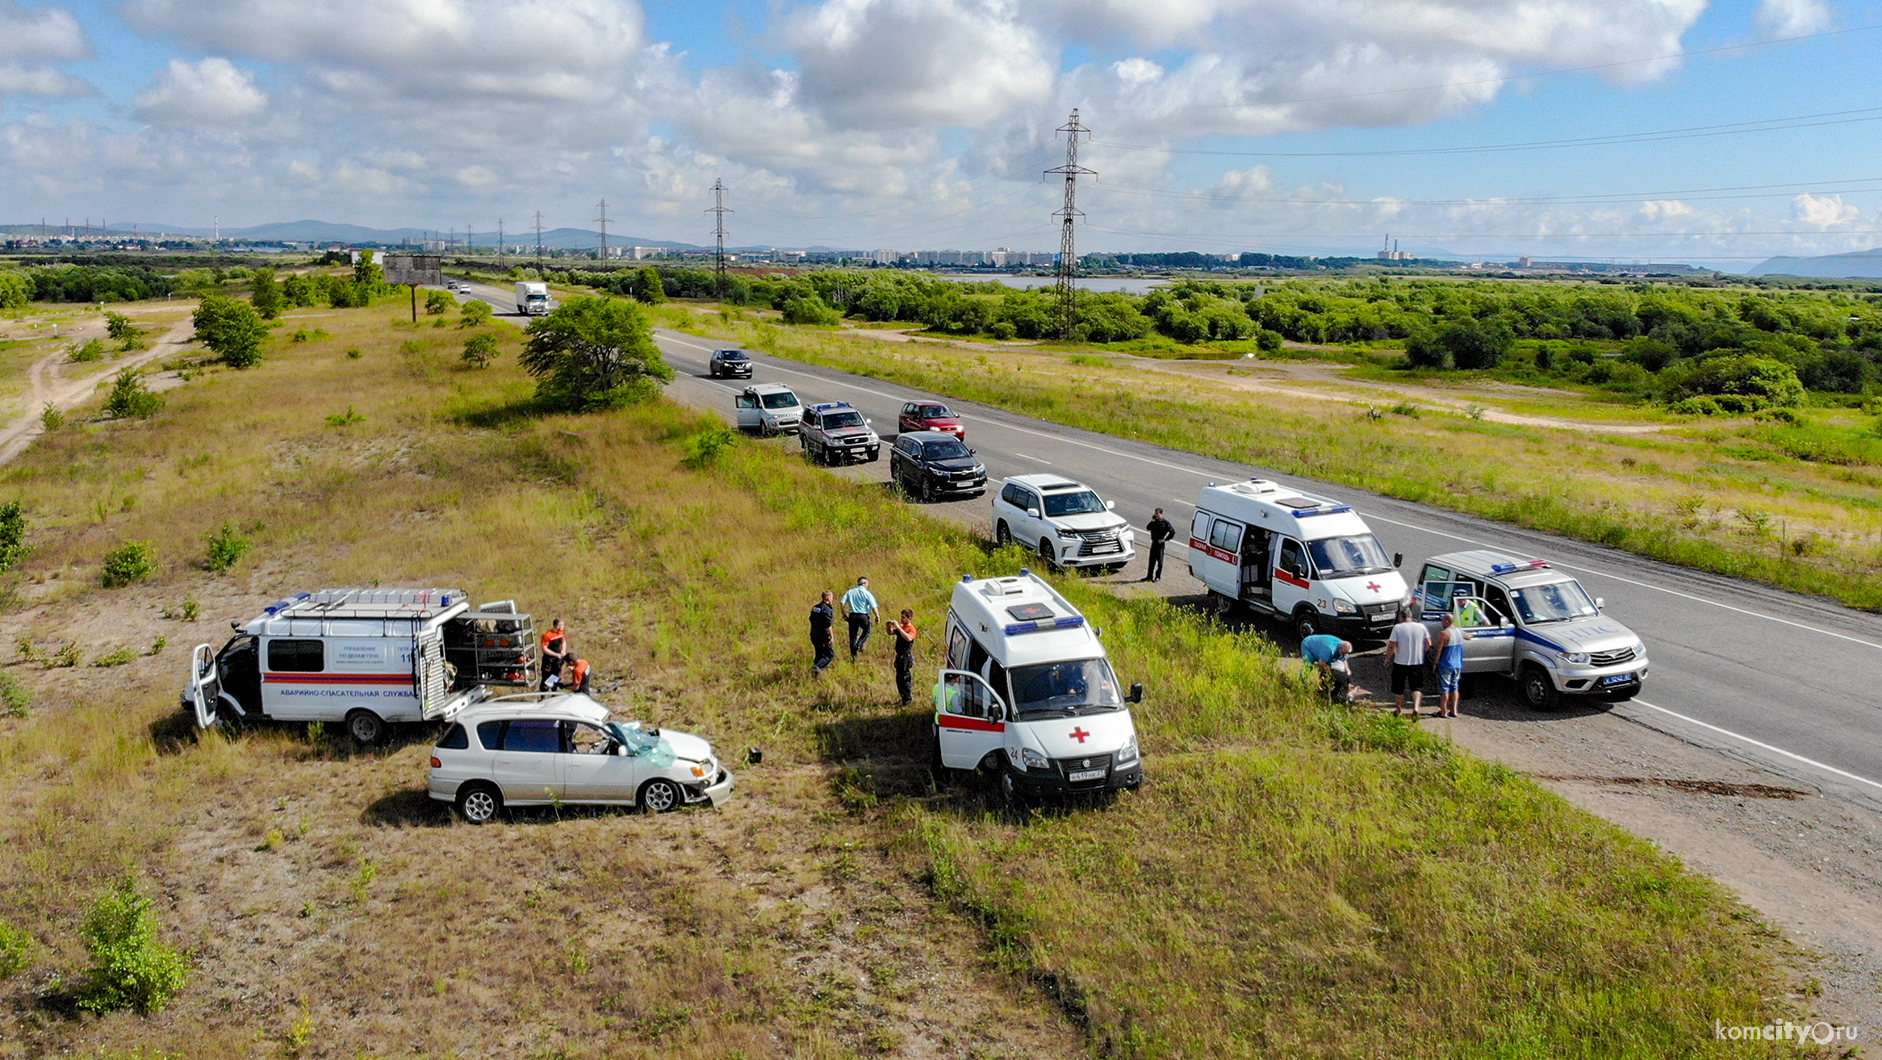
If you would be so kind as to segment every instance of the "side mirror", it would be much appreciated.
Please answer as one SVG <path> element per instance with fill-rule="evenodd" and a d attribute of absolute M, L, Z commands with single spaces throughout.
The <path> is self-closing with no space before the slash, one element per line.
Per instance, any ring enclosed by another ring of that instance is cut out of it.
<path fill-rule="evenodd" d="M 977 449 L 970 447 L 969 450 L 970 455 L 977 455 Z"/>
<path fill-rule="evenodd" d="M 865 418 L 864 421 L 865 426 L 871 426 L 873 421 L 869 418 Z"/>
<path fill-rule="evenodd" d="M 1037 508 L 1028 508 L 1025 513 L 1032 518 L 1040 518 L 1040 510 Z"/>
<path fill-rule="evenodd" d="M 1115 501 L 1105 500 L 1105 506 L 1107 510 L 1113 510 L 1116 506 Z"/>
<path fill-rule="evenodd" d="M 1496 621 L 1497 628 L 1505 628 L 1508 624 L 1508 619 L 1500 615 Z"/>
<path fill-rule="evenodd" d="M 628 757 L 628 748 L 623 744 L 615 744 L 614 755 L 618 757 Z"/>
<path fill-rule="evenodd" d="M 1597 609 L 1604 608 L 1605 604 L 1604 598 L 1600 597 L 1596 597 L 1594 602 Z"/>
<path fill-rule="evenodd" d="M 1142 702 L 1144 693 L 1144 685 L 1141 683 L 1134 683 L 1131 688 L 1126 701 L 1132 704 L 1139 704 Z"/>
<path fill-rule="evenodd" d="M 1404 555 L 1401 551 L 1393 554 L 1393 565 L 1395 569 L 1401 567 L 1404 559 Z"/>

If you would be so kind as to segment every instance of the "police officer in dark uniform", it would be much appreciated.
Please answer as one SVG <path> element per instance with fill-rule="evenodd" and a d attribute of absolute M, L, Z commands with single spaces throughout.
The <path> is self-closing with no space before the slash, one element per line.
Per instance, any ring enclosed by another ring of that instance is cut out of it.
<path fill-rule="evenodd" d="M 1165 547 L 1175 535 L 1174 527 L 1164 516 L 1164 509 L 1157 508 L 1146 528 L 1150 538 L 1150 548 L 1144 581 L 1160 581 L 1163 572 Z"/>
<path fill-rule="evenodd" d="M 830 590 L 824 590 L 818 603 L 811 609 L 809 617 L 810 638 L 814 653 L 812 673 L 816 676 L 834 662 L 835 656 L 832 632 L 835 618 L 834 593 Z"/>

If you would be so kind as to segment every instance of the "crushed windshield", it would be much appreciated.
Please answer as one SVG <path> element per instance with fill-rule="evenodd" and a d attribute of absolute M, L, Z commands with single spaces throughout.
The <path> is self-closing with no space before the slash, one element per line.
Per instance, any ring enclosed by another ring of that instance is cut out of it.
<path fill-rule="evenodd" d="M 786 391 L 781 393 L 764 394 L 761 399 L 763 407 L 767 409 L 784 409 L 797 406 L 799 402 L 793 392 Z"/>
<path fill-rule="evenodd" d="M 848 412 L 829 413 L 823 416 L 822 421 L 823 426 L 827 428 L 857 427 L 862 425 L 862 416 L 857 412 L 852 411 Z"/>
<path fill-rule="evenodd" d="M 1323 579 L 1388 572 L 1393 568 L 1381 545 L 1372 534 L 1357 536 L 1325 539 L 1309 542 L 1308 547 L 1316 568 Z"/>
<path fill-rule="evenodd" d="M 608 723 L 609 731 L 619 743 L 627 749 L 629 755 L 644 758 L 657 768 L 670 765 L 676 757 L 670 745 L 658 737 L 658 730 L 643 729 L 639 723 L 622 723 L 617 721 Z"/>
<path fill-rule="evenodd" d="M 1067 493 L 1049 494 L 1044 496 L 1045 513 L 1046 517 L 1055 517 L 1102 513 L 1106 510 L 1103 503 L 1096 493 L 1089 490 L 1081 490 Z"/>
<path fill-rule="evenodd" d="M 1512 590 L 1511 595 L 1516 609 L 1523 623 L 1529 625 L 1565 621 L 1598 615 L 1599 611 L 1578 582 L 1569 580 Z"/>
<path fill-rule="evenodd" d="M 1123 703 L 1116 679 L 1106 660 L 1100 658 L 1018 667 L 1008 670 L 1015 710 L 1022 719 L 1029 715 L 1054 714 L 1063 716 L 1102 713 L 1120 709 Z"/>
<path fill-rule="evenodd" d="M 924 458 L 930 460 L 939 460 L 964 458 L 971 455 L 965 445 L 959 441 L 950 439 L 946 441 L 931 442 L 924 445 L 922 452 Z"/>

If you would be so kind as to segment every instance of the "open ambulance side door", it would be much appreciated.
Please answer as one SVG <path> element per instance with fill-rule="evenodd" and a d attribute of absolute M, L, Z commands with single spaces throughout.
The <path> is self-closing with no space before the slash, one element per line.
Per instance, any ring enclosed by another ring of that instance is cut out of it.
<path fill-rule="evenodd" d="M 221 688 L 221 679 L 216 662 L 216 650 L 211 644 L 200 644 L 193 650 L 191 658 L 191 672 L 187 694 L 198 728 L 206 729 L 215 723 Z"/>
<path fill-rule="evenodd" d="M 942 670 L 936 693 L 936 726 L 941 763 L 951 769 L 975 770 L 987 755 L 1003 747 L 1006 724 L 1006 707 L 998 694 L 977 674 L 960 670 Z"/>

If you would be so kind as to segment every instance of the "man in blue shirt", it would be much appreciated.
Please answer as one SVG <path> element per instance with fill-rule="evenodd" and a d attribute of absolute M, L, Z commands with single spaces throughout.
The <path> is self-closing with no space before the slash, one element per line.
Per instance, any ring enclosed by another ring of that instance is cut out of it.
<path fill-rule="evenodd" d="M 1348 659 L 1353 649 L 1352 644 L 1329 634 L 1315 634 L 1304 639 L 1301 644 L 1302 659 L 1320 671 L 1322 687 L 1335 702 L 1346 702 L 1350 697 L 1351 677 Z"/>
<path fill-rule="evenodd" d="M 851 661 L 855 662 L 870 636 L 874 620 L 878 617 L 879 605 L 877 600 L 868 588 L 868 578 L 859 576 L 856 586 L 845 593 L 841 601 L 848 626 Z"/>

